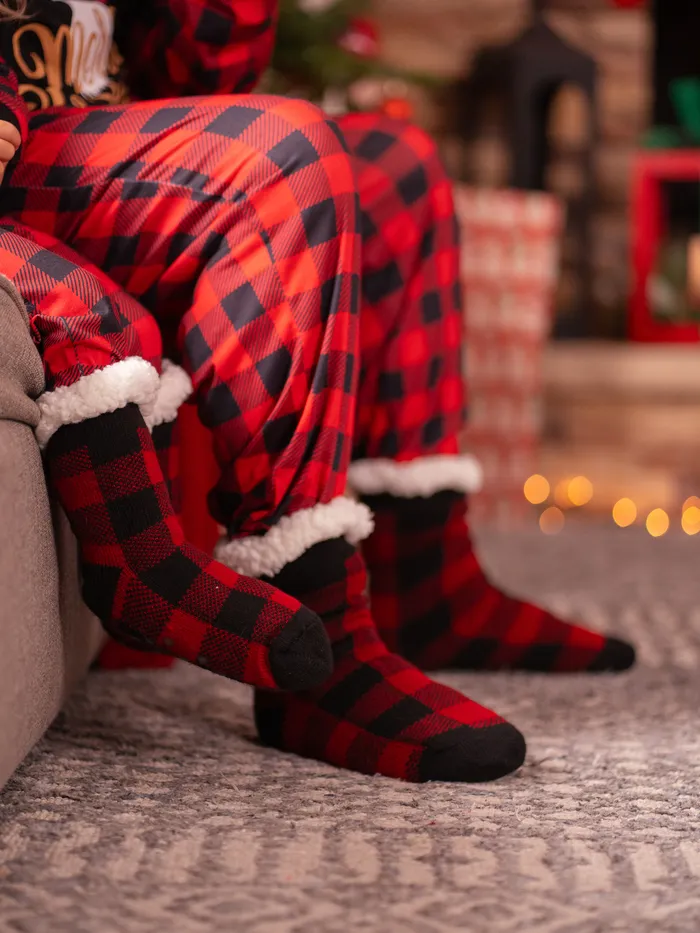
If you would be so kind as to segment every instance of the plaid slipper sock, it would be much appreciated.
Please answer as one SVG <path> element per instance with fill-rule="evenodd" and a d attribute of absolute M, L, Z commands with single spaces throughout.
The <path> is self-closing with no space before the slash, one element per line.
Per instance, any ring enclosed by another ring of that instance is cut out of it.
<path fill-rule="evenodd" d="M 175 420 L 156 425 L 151 430 L 151 435 L 161 468 L 172 507 L 176 516 L 182 520 L 182 492 L 179 465 L 179 420 Z M 136 669 L 162 669 L 172 667 L 176 660 L 174 657 L 127 646 L 124 641 L 120 643 L 110 638 L 101 651 L 95 666 L 105 670 Z"/>
<path fill-rule="evenodd" d="M 426 670 L 444 669 L 497 670 L 503 669 L 552 672 L 621 671 L 634 665 L 635 650 L 627 643 L 561 620 L 545 610 L 506 594 L 491 584 L 481 569 L 469 535 L 466 497 L 461 493 L 443 491 L 428 497 L 402 498 L 386 495 L 367 496 L 363 499 L 375 513 L 375 531 L 363 545 L 371 582 L 371 606 L 386 644 Z"/>
<path fill-rule="evenodd" d="M 180 424 L 177 418 L 175 420 L 156 425 L 151 430 L 151 436 L 166 487 L 167 493 L 174 512 L 178 519 L 182 520 L 182 484 L 180 472 Z"/>
<path fill-rule="evenodd" d="M 324 621 L 332 644 L 335 669 L 329 680 L 318 688 L 293 695 L 256 691 L 255 715 L 260 737 L 268 745 L 355 771 L 418 782 L 434 780 L 475 782 L 497 779 L 522 766 L 526 747 L 522 735 L 501 717 L 451 689 L 434 682 L 396 654 L 390 653 L 380 639 L 367 605 L 365 564 L 359 551 L 341 538 L 315 545 L 275 577 L 273 582 L 315 609 Z"/>
<path fill-rule="evenodd" d="M 179 520 L 174 514 L 152 439 L 137 405 L 131 404 L 114 412 L 60 428 L 49 441 L 46 451 L 50 481 L 78 540 L 81 552 L 84 600 L 114 638 L 132 647 L 173 655 L 230 678 L 259 686 L 292 689 L 318 684 L 330 675 L 332 662 L 327 638 L 319 617 L 291 597 L 258 580 L 239 575 L 186 542 Z"/>

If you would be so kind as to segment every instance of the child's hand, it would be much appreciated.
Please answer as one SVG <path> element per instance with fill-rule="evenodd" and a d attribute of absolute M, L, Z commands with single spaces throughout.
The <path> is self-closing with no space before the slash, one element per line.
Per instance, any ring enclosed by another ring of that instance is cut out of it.
<path fill-rule="evenodd" d="M 0 119 L 0 182 L 2 181 L 7 164 L 11 161 L 21 144 L 21 135 L 17 128 L 11 123 Z"/>

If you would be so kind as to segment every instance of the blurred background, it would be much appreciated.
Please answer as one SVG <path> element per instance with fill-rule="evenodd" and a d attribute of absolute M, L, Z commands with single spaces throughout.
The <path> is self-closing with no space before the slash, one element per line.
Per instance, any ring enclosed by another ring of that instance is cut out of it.
<path fill-rule="evenodd" d="M 646 528 L 651 535 L 700 533 L 700 161 L 700 3 L 691 0 L 284 0 L 274 65 L 265 82 L 270 90 L 311 98 L 331 112 L 379 108 L 399 119 L 413 120 L 433 134 L 453 179 L 461 232 L 470 423 L 464 441 L 485 466 L 486 484 L 473 506 L 478 520 L 503 526 L 538 523 L 544 533 L 555 534 L 575 522 L 594 522 Z"/>

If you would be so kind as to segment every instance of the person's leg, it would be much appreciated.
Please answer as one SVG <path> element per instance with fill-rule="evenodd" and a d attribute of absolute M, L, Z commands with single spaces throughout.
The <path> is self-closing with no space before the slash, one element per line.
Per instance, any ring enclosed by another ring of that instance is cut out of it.
<path fill-rule="evenodd" d="M 71 178 L 71 188 L 42 195 L 57 201 L 56 227 L 147 305 L 180 350 L 194 384 L 202 420 L 211 428 L 222 476 L 210 499 L 211 511 L 227 533 L 217 555 L 237 572 L 264 577 L 321 615 L 332 644 L 335 673 L 322 687 L 296 695 L 258 693 L 255 710 L 262 740 L 272 745 L 348 767 L 412 779 L 478 780 L 498 777 L 520 766 L 525 751 L 522 736 L 498 716 L 452 690 L 436 685 L 382 645 L 367 607 L 365 567 L 357 545 L 372 529 L 368 508 L 343 496 L 354 428 L 358 346 L 359 248 L 356 183 L 350 160 L 338 130 L 309 104 L 268 97 L 204 99 L 116 108 L 46 119 L 12 179 L 16 211 L 31 211 L 38 198 L 32 185 L 48 152 L 59 166 L 47 169 L 44 186 Z M 75 162 L 74 151 L 86 164 L 63 175 L 61 170 Z"/>
<path fill-rule="evenodd" d="M 467 521 L 467 494 L 477 490 L 481 473 L 474 459 L 459 454 L 459 434 L 463 424 L 462 333 L 458 234 L 451 189 L 432 141 L 421 130 L 373 114 L 347 116 L 340 124 L 358 166 L 362 237 L 361 371 L 357 425 L 349 482 L 375 513 L 376 530 L 363 546 L 370 573 L 372 609 L 386 644 L 426 669 L 450 668 L 561 671 L 623 670 L 635 661 L 630 645 L 563 621 L 537 606 L 516 599 L 494 587 L 483 573 L 474 550 Z"/>
<path fill-rule="evenodd" d="M 179 405 L 192 391 L 185 371 L 160 359 L 161 344 L 158 327 L 152 316 L 104 275 L 51 236 L 5 220 L 0 226 L 0 269 L 15 284 L 27 305 L 32 333 L 41 352 L 47 387 L 37 401 L 41 417 L 35 434 L 45 450 L 48 478 L 80 544 L 84 600 L 115 638 L 134 647 L 157 650 L 205 665 L 221 674 L 261 686 L 306 686 L 322 680 L 329 674 L 330 656 L 320 620 L 296 601 L 255 580 L 243 578 L 188 544 L 176 517 L 149 428 L 160 434 L 174 422 Z M 305 642 L 301 659 L 290 658 L 290 645 Z M 321 650 L 320 671 L 312 671 L 313 652 Z"/>

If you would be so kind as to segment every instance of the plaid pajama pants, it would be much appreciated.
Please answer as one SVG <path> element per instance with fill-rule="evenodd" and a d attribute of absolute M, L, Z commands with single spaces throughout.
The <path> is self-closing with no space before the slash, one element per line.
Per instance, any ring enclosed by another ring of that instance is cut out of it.
<path fill-rule="evenodd" d="M 214 517 L 234 535 L 261 534 L 284 515 L 342 495 L 350 457 L 411 459 L 426 453 L 454 453 L 462 416 L 457 241 L 450 189 L 432 144 L 422 132 L 375 115 L 352 115 L 341 121 L 342 135 L 311 104 L 259 96 L 191 99 L 76 110 L 46 110 L 33 116 L 30 139 L 3 195 L 4 219 L 0 224 L 0 270 L 14 280 L 28 304 L 35 336 L 43 353 L 49 390 L 71 385 L 84 376 L 129 356 L 143 356 L 159 369 L 162 353 L 179 359 L 190 373 L 202 420 L 211 429 L 222 476 L 209 501 Z"/>
<path fill-rule="evenodd" d="M 407 461 L 430 455 L 456 454 L 464 417 L 464 383 L 462 375 L 462 317 L 459 272 L 459 237 L 450 181 L 445 172 L 433 140 L 419 128 L 373 113 L 348 115 L 339 122 L 353 158 L 360 200 L 362 290 L 360 324 L 360 348 L 361 370 L 353 454 L 354 460 L 384 458 Z"/>

